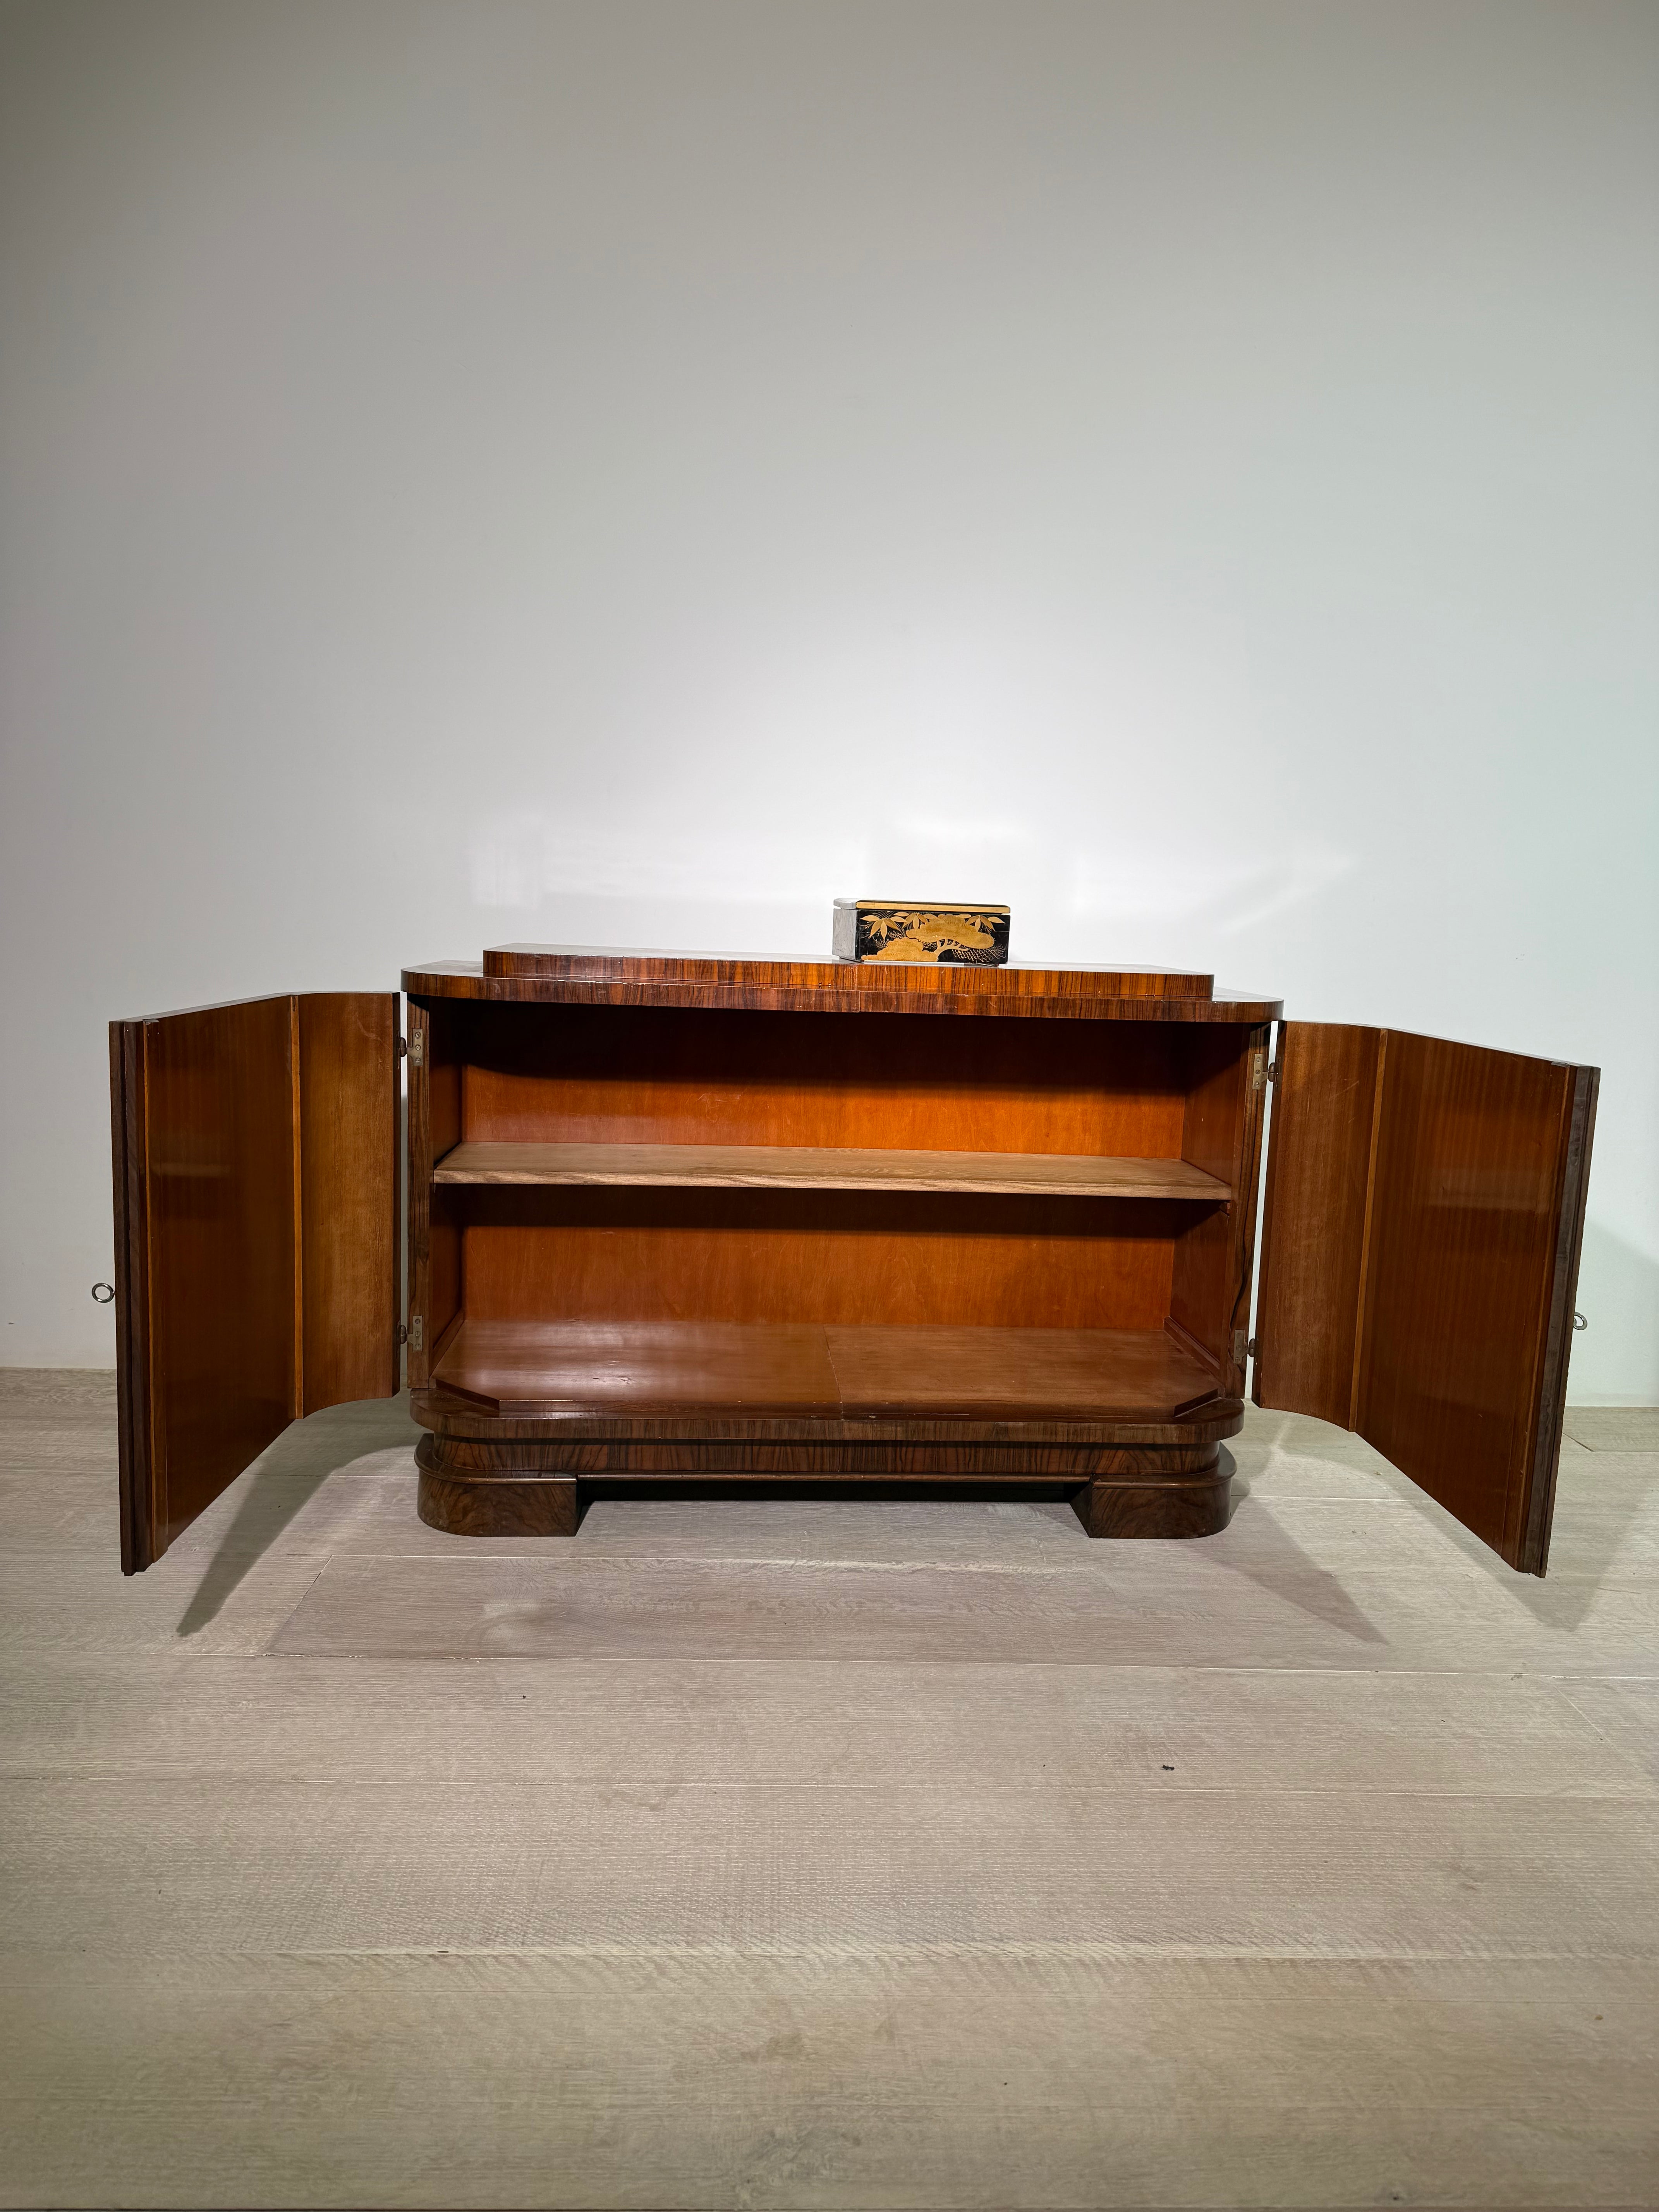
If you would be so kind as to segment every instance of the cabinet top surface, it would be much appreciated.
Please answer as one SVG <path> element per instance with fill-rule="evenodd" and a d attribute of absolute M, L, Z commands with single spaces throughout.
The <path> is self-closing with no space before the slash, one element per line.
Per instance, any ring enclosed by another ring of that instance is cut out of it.
<path fill-rule="evenodd" d="M 728 954 L 584 946 L 513 945 L 485 951 L 482 962 L 433 962 L 404 971 L 403 988 L 416 996 L 527 1001 L 675 1006 L 737 1010 L 901 1012 L 1248 1023 L 1277 1018 L 1281 1003 L 1254 994 L 1217 992 L 1211 975 L 1183 971 L 1012 962 L 994 966 L 857 962 L 807 956 L 766 958 Z"/>

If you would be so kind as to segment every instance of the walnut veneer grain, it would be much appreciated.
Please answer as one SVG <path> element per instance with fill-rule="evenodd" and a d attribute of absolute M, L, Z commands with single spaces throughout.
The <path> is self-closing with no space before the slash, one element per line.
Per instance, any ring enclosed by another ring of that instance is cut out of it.
<path fill-rule="evenodd" d="M 762 958 L 714 953 L 517 944 L 485 950 L 481 968 L 485 977 L 556 981 L 693 986 L 769 991 L 794 990 L 836 996 L 875 995 L 961 999 L 1173 999 L 1191 1002 L 1212 1000 L 1213 975 L 1187 971 L 1137 970 L 1103 966 L 1005 962 L 989 965 L 918 963 L 882 963 L 880 974 L 863 963 L 830 957 Z"/>
<path fill-rule="evenodd" d="M 611 975 L 489 974 L 479 963 L 434 962 L 403 971 L 404 990 L 423 998 L 481 1001 L 768 1012 L 835 1012 L 1159 1023 L 1261 1024 L 1282 1012 L 1280 1001 L 1219 993 L 1209 997 L 1120 993 L 1123 971 L 1055 971 L 1082 975 L 1085 985 L 1054 995 L 1036 996 L 1023 991 L 915 987 L 909 975 L 1022 975 L 1012 966 L 989 970 L 821 963 L 833 971 L 824 984 L 780 984 L 763 979 L 770 963 L 733 962 L 715 963 L 741 973 L 739 980 L 651 980 L 628 963 L 634 956 L 610 955 L 617 971 Z M 819 963 L 778 963 L 816 970 Z"/>

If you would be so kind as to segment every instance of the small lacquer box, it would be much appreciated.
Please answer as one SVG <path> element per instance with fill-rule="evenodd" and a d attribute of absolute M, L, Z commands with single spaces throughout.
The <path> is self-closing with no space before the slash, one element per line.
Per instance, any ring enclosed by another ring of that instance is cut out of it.
<path fill-rule="evenodd" d="M 834 902 L 834 957 L 851 961 L 988 965 L 1007 963 L 1011 911 L 1006 905 L 865 899 L 839 899 Z"/>

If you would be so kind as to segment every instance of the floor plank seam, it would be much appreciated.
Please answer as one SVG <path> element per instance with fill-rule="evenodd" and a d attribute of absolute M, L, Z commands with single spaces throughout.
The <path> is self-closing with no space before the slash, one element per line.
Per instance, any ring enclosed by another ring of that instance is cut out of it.
<path fill-rule="evenodd" d="M 815 1942 L 756 1939 L 734 1941 L 497 1944 L 283 1946 L 268 1948 L 179 1945 L 118 1949 L 105 1945 L 78 1951 L 60 1944 L 0 1944 L 0 1958 L 236 1961 L 252 1963 L 315 1960 L 521 1960 L 691 1962 L 794 1961 L 809 1964 L 1000 1962 L 1011 1963 L 1256 1965 L 1389 1968 L 1519 1966 L 1618 1966 L 1652 1973 L 1659 1993 L 1659 1952 L 1592 1945 L 1563 1948 L 1488 1945 L 1405 1947 L 1135 1943 L 1128 1942 L 991 1939 L 975 1942 Z"/>
<path fill-rule="evenodd" d="M 1644 1788 L 1565 1789 L 1551 1792 L 1468 1791 L 1425 1788 L 1321 1788 L 1317 1786 L 1066 1782 L 999 1782 L 989 1790 L 981 1776 L 944 1777 L 913 1784 L 839 1781 L 814 1775 L 747 1775 L 730 1778 L 643 1772 L 625 1777 L 599 1771 L 527 1776 L 498 1773 L 488 1778 L 412 1777 L 388 1779 L 343 1777 L 337 1774 L 251 1774 L 245 1769 L 192 1767 L 188 1774 L 159 1774 L 146 1771 L 0 1772 L 0 1791 L 10 1787 L 99 1786 L 194 1790 L 207 1783 L 223 1789 L 325 1790 L 336 1794 L 387 1791 L 547 1792 L 591 1790 L 610 1793 L 632 1790 L 794 1792 L 809 1790 L 815 1795 L 876 1796 L 890 1803 L 911 1793 L 928 1798 L 962 1783 L 998 1798 L 1111 1798 L 1116 1800 L 1241 1799 L 1432 1802 L 1443 1805 L 1547 1806 L 1645 1805 L 1659 1801 L 1659 1780 Z"/>

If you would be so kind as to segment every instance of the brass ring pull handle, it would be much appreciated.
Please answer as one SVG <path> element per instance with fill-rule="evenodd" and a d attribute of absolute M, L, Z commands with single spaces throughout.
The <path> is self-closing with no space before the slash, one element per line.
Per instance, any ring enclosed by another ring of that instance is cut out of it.
<path fill-rule="evenodd" d="M 1581 1311 L 1574 1311 L 1573 1326 L 1576 1333 L 1586 1330 L 1589 1325 L 1587 1318 Z"/>
<path fill-rule="evenodd" d="M 104 1305 L 113 1302 L 115 1296 L 114 1286 L 106 1282 L 98 1282 L 92 1286 L 91 1295 L 94 1302 Z"/>

